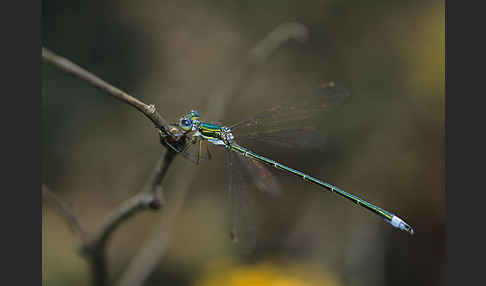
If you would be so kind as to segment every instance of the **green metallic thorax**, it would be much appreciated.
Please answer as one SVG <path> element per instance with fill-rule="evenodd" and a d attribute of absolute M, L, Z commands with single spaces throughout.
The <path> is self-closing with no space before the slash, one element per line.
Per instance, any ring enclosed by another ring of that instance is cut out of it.
<path fill-rule="evenodd" d="M 201 134 L 201 136 L 205 139 L 214 139 L 218 140 L 221 139 L 221 126 L 214 124 L 203 122 L 201 122 L 201 123 L 198 130 Z"/>

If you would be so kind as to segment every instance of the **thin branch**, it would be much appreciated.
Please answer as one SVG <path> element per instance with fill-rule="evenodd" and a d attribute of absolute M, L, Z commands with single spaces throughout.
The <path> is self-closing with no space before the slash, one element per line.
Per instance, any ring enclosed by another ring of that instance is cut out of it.
<path fill-rule="evenodd" d="M 106 246 L 110 237 L 118 227 L 130 218 L 134 216 L 141 211 L 146 210 L 157 210 L 164 205 L 162 190 L 162 182 L 171 164 L 177 153 L 167 149 L 164 155 L 159 159 L 141 192 L 124 202 L 116 209 L 107 216 L 99 231 L 84 245 L 84 252 L 88 257 L 90 261 L 95 285 L 106 285 L 108 277 L 106 258 Z"/>
<path fill-rule="evenodd" d="M 42 185 L 42 197 L 45 202 L 49 204 L 55 209 L 56 209 L 61 218 L 63 218 L 75 236 L 79 238 L 82 244 L 86 239 L 86 233 L 79 222 L 77 218 L 70 208 L 55 195 L 46 185 Z"/>
<path fill-rule="evenodd" d="M 54 53 L 46 48 L 42 47 L 42 56 L 45 61 L 59 68 L 65 72 L 86 81 L 92 85 L 114 97 L 134 107 L 145 115 L 149 119 L 153 122 L 154 125 L 168 136 L 177 137 L 169 127 L 169 122 L 158 113 L 155 105 L 149 105 L 106 82 L 78 65 L 67 59 Z"/>
<path fill-rule="evenodd" d="M 296 22 L 286 22 L 279 25 L 270 33 L 257 45 L 249 52 L 248 59 L 249 64 L 254 65 L 261 64 L 267 61 L 268 58 L 282 45 L 290 40 L 294 40 L 303 43 L 307 41 L 309 36 L 308 30 L 303 24 Z"/>
<path fill-rule="evenodd" d="M 150 176 L 141 192 L 124 202 L 115 210 L 107 216 L 102 226 L 98 232 L 90 242 L 90 248 L 97 248 L 104 247 L 110 235 L 125 221 L 142 210 L 149 209 L 155 210 L 160 208 L 164 203 L 162 195 L 162 188 L 161 184 L 176 154 L 170 150 L 166 150 L 165 154 L 161 157 L 155 166 Z"/>

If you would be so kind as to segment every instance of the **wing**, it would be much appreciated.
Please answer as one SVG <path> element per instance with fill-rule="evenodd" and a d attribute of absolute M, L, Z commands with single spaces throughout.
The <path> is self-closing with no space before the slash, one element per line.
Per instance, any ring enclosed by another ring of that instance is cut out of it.
<path fill-rule="evenodd" d="M 184 148 L 180 153 L 183 157 L 187 159 L 191 162 L 197 165 L 202 161 L 207 160 L 212 160 L 212 155 L 209 148 L 209 144 L 204 140 L 197 136 L 195 137 L 190 137 L 186 140 L 186 144 Z"/>
<path fill-rule="evenodd" d="M 248 188 L 241 172 L 241 168 L 237 164 L 238 160 L 234 160 L 234 156 L 238 156 L 228 149 L 227 154 L 227 168 L 229 172 L 228 177 L 228 194 L 230 222 L 230 237 L 237 247 L 240 252 L 244 254 L 248 254 L 254 250 L 256 244 L 257 226 L 252 211 L 250 198 L 248 192 Z"/>
<path fill-rule="evenodd" d="M 318 117 L 341 106 L 349 97 L 349 92 L 343 87 L 334 83 L 323 84 L 312 92 L 310 96 L 302 97 L 296 102 L 276 106 L 262 112 L 248 119 L 229 126 L 232 131 L 237 131 L 237 134 L 243 135 L 247 133 L 244 129 L 254 130 L 257 129 L 272 129 L 284 127 L 306 126 L 305 122 L 312 118 Z"/>
<path fill-rule="evenodd" d="M 265 193 L 273 196 L 277 196 L 281 194 L 281 188 L 278 181 L 270 171 L 263 165 L 257 161 L 253 159 L 236 154 L 235 155 L 239 160 L 246 170 L 248 175 L 259 190 Z"/>
<path fill-rule="evenodd" d="M 263 142 L 282 147 L 289 148 L 304 149 L 322 146 L 326 143 L 326 137 L 314 127 L 310 126 L 300 128 L 296 127 L 292 128 L 278 128 L 261 131 L 250 132 L 244 135 L 239 135 L 237 139 L 245 141 L 247 140 Z"/>

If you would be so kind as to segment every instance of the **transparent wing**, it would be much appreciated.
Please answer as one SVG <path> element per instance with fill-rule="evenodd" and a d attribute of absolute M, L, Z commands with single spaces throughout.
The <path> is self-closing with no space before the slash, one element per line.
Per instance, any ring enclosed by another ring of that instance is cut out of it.
<path fill-rule="evenodd" d="M 257 233 L 257 227 L 255 218 L 254 218 L 251 206 L 251 201 L 248 192 L 248 188 L 241 172 L 241 166 L 237 165 L 239 160 L 234 160 L 234 156 L 238 156 L 231 151 L 227 151 L 227 164 L 229 172 L 228 177 L 228 194 L 230 218 L 230 237 L 241 253 L 246 254 L 251 252 L 255 249 Z"/>
<path fill-rule="evenodd" d="M 270 171 L 263 165 L 257 161 L 253 159 L 239 155 L 235 154 L 235 155 L 239 160 L 246 170 L 248 175 L 260 191 L 268 194 L 273 196 L 277 196 L 281 194 L 281 188 L 278 181 Z"/>
<path fill-rule="evenodd" d="M 204 141 L 199 137 L 188 137 L 186 140 L 186 144 L 183 150 L 180 152 L 183 157 L 187 159 L 191 162 L 195 164 L 199 164 L 202 160 L 211 160 L 212 156 L 208 142 Z"/>
<path fill-rule="evenodd" d="M 325 138 L 320 134 L 315 126 L 320 120 L 324 120 L 323 116 L 341 106 L 349 97 L 349 92 L 343 87 L 334 83 L 327 83 L 314 90 L 309 96 L 299 98 L 300 100 L 296 102 L 273 107 L 250 118 L 230 126 L 236 139 L 249 139 L 278 144 L 287 147 L 307 148 L 311 146 L 317 146 L 321 145 L 325 142 Z"/>
<path fill-rule="evenodd" d="M 282 147 L 289 148 L 305 149 L 324 145 L 327 138 L 314 127 L 307 126 L 300 128 L 285 128 L 262 131 L 255 131 L 238 137 L 238 139 L 245 141 L 247 140 L 263 142 Z"/>

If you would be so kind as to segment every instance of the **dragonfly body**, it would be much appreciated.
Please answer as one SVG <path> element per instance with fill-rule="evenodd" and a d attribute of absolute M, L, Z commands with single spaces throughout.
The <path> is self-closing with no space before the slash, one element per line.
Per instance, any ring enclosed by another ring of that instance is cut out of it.
<path fill-rule="evenodd" d="M 248 157 L 271 166 L 275 168 L 302 178 L 305 181 L 313 183 L 330 191 L 336 193 L 345 198 L 369 210 L 384 219 L 393 226 L 399 229 L 413 234 L 413 230 L 410 226 L 397 216 L 354 195 L 346 192 L 337 187 L 323 181 L 298 170 L 292 168 L 256 153 L 244 147 L 237 144 L 234 140 L 235 138 L 232 133 L 230 128 L 210 123 L 199 121 L 199 113 L 196 111 L 191 111 L 180 120 L 180 127 L 187 132 L 192 131 L 195 138 L 199 137 L 200 139 L 225 148 L 228 150 L 235 152 L 243 156 Z"/>

